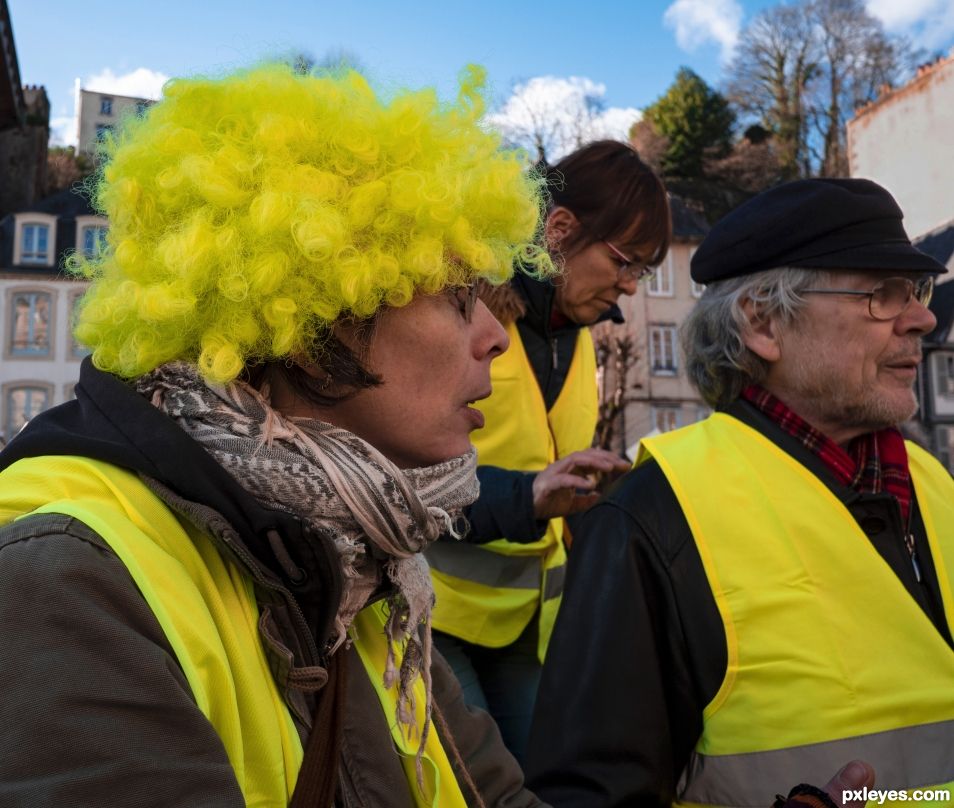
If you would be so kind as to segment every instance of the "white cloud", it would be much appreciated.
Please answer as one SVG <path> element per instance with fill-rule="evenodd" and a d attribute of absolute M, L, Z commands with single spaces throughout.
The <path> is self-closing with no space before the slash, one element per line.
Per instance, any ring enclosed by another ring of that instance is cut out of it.
<path fill-rule="evenodd" d="M 160 96 L 162 87 L 170 78 L 166 74 L 141 67 L 127 73 L 117 75 L 109 68 L 105 68 L 101 72 L 85 78 L 82 82 L 83 89 L 99 92 L 157 100 Z"/>
<path fill-rule="evenodd" d="M 50 120 L 50 146 L 77 146 L 77 128 L 75 116 L 71 115 L 69 116 L 53 116 Z"/>
<path fill-rule="evenodd" d="M 591 138 L 602 138 L 629 141 L 629 132 L 633 125 L 641 119 L 642 113 L 637 109 L 631 107 L 623 108 L 612 107 L 602 111 L 591 123 Z"/>
<path fill-rule="evenodd" d="M 927 13 L 944 4 L 947 0 L 867 0 L 867 7 L 869 12 L 880 19 L 887 28 L 891 29 L 911 25 L 917 22 Z"/>
<path fill-rule="evenodd" d="M 488 116 L 488 123 L 499 130 L 510 143 L 524 147 L 535 159 L 538 145 L 544 147 L 549 162 L 557 160 L 584 142 L 601 138 L 627 140 L 629 128 L 642 117 L 638 109 L 630 108 L 605 107 L 606 86 L 584 77 L 567 77 L 542 76 L 533 78 L 515 86 L 511 95 L 496 112 Z"/>
<path fill-rule="evenodd" d="M 710 41 L 720 46 L 722 60 L 727 61 L 731 58 L 738 39 L 743 17 L 743 9 L 737 0 L 676 0 L 665 11 L 663 19 L 665 25 L 674 30 L 677 43 L 681 49 L 691 52 Z"/>
<path fill-rule="evenodd" d="M 889 32 L 904 34 L 910 37 L 916 45 L 929 49 L 946 49 L 954 36 L 954 3 L 949 0 L 866 0 L 868 11 L 874 16 L 880 19 Z"/>

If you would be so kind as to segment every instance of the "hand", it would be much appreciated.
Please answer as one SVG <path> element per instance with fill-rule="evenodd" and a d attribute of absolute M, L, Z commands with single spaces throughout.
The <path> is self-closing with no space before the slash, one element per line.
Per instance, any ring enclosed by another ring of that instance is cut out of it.
<path fill-rule="evenodd" d="M 875 783 L 875 771 L 870 765 L 862 761 L 854 760 L 843 767 L 829 782 L 824 788 L 836 805 L 846 808 L 864 808 L 867 801 L 863 800 L 842 799 L 847 791 L 859 791 L 866 787 L 870 789 Z"/>
<path fill-rule="evenodd" d="M 629 468 L 631 464 L 607 450 L 592 448 L 572 453 L 552 463 L 537 474 L 532 485 L 535 519 L 542 520 L 565 516 L 582 511 L 595 504 L 600 495 L 594 491 L 596 483 L 586 475 L 598 472 L 622 472 Z"/>
<path fill-rule="evenodd" d="M 866 799 L 853 799 L 854 792 L 862 791 L 866 786 L 869 790 L 875 783 L 875 770 L 868 764 L 862 761 L 855 760 L 844 766 L 823 788 L 833 803 L 842 808 L 865 808 Z M 784 808 L 820 808 L 823 800 L 811 794 L 805 786 L 798 786 L 792 790 L 786 802 L 777 801 L 776 806 L 780 805 Z"/>

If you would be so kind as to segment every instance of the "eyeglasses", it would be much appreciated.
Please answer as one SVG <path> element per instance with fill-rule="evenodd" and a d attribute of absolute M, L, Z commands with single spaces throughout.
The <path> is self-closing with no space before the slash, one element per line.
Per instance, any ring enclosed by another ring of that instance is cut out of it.
<path fill-rule="evenodd" d="M 466 285 L 449 287 L 445 290 L 448 295 L 452 296 L 466 322 L 470 323 L 479 297 L 479 283 L 475 281 Z"/>
<path fill-rule="evenodd" d="M 643 264 L 638 264 L 624 254 L 616 247 L 608 241 L 602 241 L 612 252 L 619 261 L 618 272 L 620 281 L 639 281 L 648 278 L 654 274 L 654 269 Z"/>
<path fill-rule="evenodd" d="M 878 283 L 869 291 L 863 291 L 840 289 L 806 289 L 803 293 L 828 294 L 841 294 L 868 297 L 869 312 L 872 318 L 883 321 L 894 319 L 905 311 L 914 298 L 924 306 L 928 306 L 932 297 L 934 285 L 934 276 L 926 276 L 915 281 L 900 277 L 888 278 Z"/>

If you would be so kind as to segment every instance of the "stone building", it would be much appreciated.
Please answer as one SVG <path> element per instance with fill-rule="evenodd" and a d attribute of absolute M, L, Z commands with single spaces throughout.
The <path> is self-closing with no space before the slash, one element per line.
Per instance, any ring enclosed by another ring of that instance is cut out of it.
<path fill-rule="evenodd" d="M 21 87 L 17 55 L 9 11 L 6 0 L 0 0 L 0 216 L 19 207 L 31 204 L 45 192 L 50 106 L 45 90 L 40 86 Z"/>

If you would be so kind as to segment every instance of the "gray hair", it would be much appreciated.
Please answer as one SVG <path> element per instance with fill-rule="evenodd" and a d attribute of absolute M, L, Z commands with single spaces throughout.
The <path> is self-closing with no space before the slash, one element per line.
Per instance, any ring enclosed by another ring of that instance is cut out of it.
<path fill-rule="evenodd" d="M 747 385 L 764 381 L 770 365 L 746 346 L 743 337 L 750 326 L 742 305 L 749 300 L 754 303 L 757 317 L 774 319 L 784 326 L 790 325 L 807 300 L 803 297 L 805 290 L 827 282 L 827 272 L 804 268 L 779 268 L 710 283 L 681 328 L 681 337 L 689 378 L 707 404 L 716 409 L 723 409 L 736 399 Z"/>

